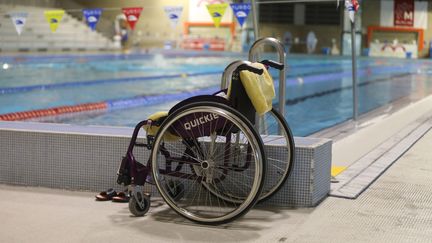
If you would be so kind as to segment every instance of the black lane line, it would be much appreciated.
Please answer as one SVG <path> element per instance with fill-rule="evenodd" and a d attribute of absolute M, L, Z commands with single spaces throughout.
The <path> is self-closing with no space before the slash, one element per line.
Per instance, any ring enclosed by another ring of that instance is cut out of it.
<path fill-rule="evenodd" d="M 323 91 L 308 95 L 292 99 L 287 99 L 285 102 L 286 105 L 294 105 L 305 101 L 309 99 L 320 97 L 334 93 L 340 92 L 344 90 L 347 90 L 352 89 L 352 84 L 351 86 L 341 87 L 324 91 Z M 401 74 L 393 76 L 389 79 L 390 78 L 385 78 L 372 80 L 363 82 L 357 85 L 360 87 L 372 84 L 383 82 L 388 82 L 392 80 L 390 79 L 404 77 L 412 74 L 408 73 L 404 73 L 406 74 Z M 276 105 L 279 103 L 273 103 Z"/>

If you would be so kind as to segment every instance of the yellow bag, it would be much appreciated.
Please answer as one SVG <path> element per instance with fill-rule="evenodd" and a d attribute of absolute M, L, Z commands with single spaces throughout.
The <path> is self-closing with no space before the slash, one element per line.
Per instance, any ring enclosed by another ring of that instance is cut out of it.
<path fill-rule="evenodd" d="M 252 66 L 264 70 L 263 74 L 259 75 L 249 71 L 245 70 L 240 72 L 240 78 L 248 96 L 252 103 L 255 109 L 260 116 L 264 114 L 272 109 L 272 101 L 275 96 L 275 91 L 272 77 L 271 76 L 263 64 L 259 63 L 252 63 Z"/>

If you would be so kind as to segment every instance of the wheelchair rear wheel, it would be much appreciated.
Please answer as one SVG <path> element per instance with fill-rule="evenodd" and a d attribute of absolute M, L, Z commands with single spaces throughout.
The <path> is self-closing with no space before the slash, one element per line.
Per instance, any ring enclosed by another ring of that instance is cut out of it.
<path fill-rule="evenodd" d="M 180 215 L 193 221 L 205 224 L 220 224 L 229 222 L 245 214 L 257 201 L 261 194 L 266 168 L 266 161 L 263 144 L 261 138 L 247 119 L 236 110 L 223 104 L 212 102 L 200 102 L 186 105 L 167 117 L 161 126 L 155 138 L 151 156 L 153 177 L 158 190 L 161 195 L 170 207 Z M 183 185 L 181 198 L 172 196 L 166 185 L 174 180 Z M 178 136 L 177 140 L 169 140 L 168 134 Z"/>
<path fill-rule="evenodd" d="M 293 136 L 289 127 L 285 119 L 278 111 L 273 108 L 273 109 L 263 115 L 264 116 L 259 117 L 258 125 L 259 129 L 258 129 L 266 149 L 267 161 L 266 178 L 259 201 L 263 201 L 269 198 L 277 192 L 283 185 L 287 179 L 291 171 L 294 159 L 294 152 L 295 148 Z"/>

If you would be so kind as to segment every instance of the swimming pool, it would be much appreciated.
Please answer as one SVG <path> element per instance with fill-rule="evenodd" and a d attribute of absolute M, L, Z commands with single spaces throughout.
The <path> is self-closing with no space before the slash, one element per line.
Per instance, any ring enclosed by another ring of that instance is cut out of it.
<path fill-rule="evenodd" d="M 237 59 L 247 59 L 246 55 L 231 53 L 212 53 L 175 52 L 169 53 L 123 55 L 98 55 L 54 56 L 16 56 L 0 58 L 0 114 L 95 102 L 105 102 L 110 105 L 107 111 L 75 116 L 62 116 L 46 121 L 88 125 L 132 126 L 156 111 L 168 109 L 180 100 L 193 95 L 217 91 L 220 84 L 221 73 L 227 64 Z M 289 55 L 287 61 L 289 66 L 287 72 L 286 117 L 295 135 L 304 136 L 352 118 L 351 62 L 350 57 L 311 56 Z M 431 61 L 424 60 L 360 58 L 358 65 L 359 69 L 359 115 L 414 93 L 422 92 L 426 95 L 432 93 L 432 79 L 428 78 Z"/>

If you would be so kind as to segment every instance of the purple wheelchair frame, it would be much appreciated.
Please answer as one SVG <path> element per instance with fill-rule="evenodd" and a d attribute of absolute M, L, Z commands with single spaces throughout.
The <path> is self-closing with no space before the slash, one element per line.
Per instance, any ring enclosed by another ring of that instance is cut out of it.
<path fill-rule="evenodd" d="M 185 116 L 171 125 L 170 133 L 179 137 L 183 143 L 188 143 L 182 157 L 172 157 L 167 149 L 162 146 L 160 151 L 166 160 L 166 169 L 160 170 L 161 174 L 169 174 L 173 177 L 186 178 L 193 180 L 201 181 L 206 179 L 194 174 L 187 174 L 180 172 L 183 165 L 187 164 L 191 166 L 200 163 L 192 159 L 196 156 L 195 152 L 190 149 L 196 147 L 196 151 L 200 152 L 199 144 L 196 140 L 197 138 L 210 135 L 212 128 L 216 130 L 218 135 L 225 136 L 224 165 L 223 173 L 219 178 L 213 179 L 217 182 L 222 181 L 229 170 L 240 171 L 247 169 L 250 164 L 252 150 L 248 145 L 247 152 L 246 161 L 243 165 L 229 164 L 229 160 L 231 141 L 231 134 L 237 132 L 234 128 L 227 129 L 224 127 L 233 127 L 228 125 L 226 119 L 210 112 L 201 112 Z M 144 120 L 136 125 L 125 157 L 123 157 L 118 173 L 117 183 L 125 185 L 143 185 L 148 181 L 147 179 L 151 170 L 151 158 L 148 159 L 146 166 L 137 161 L 133 153 L 134 146 L 143 147 L 152 150 L 155 137 L 147 134 L 147 143 L 138 143 L 137 141 L 139 132 L 141 128 L 149 123 L 159 126 L 163 122 L 156 122 L 148 120 Z M 205 95 L 188 99 L 181 102 L 171 109 L 169 113 L 188 103 L 209 100 L 215 102 L 229 104 L 225 98 L 215 96 Z M 216 127 L 207 125 L 205 121 L 215 121 Z M 178 162 L 177 166 L 173 168 L 173 162 Z M 185 124 L 193 124 L 188 126 Z"/>

